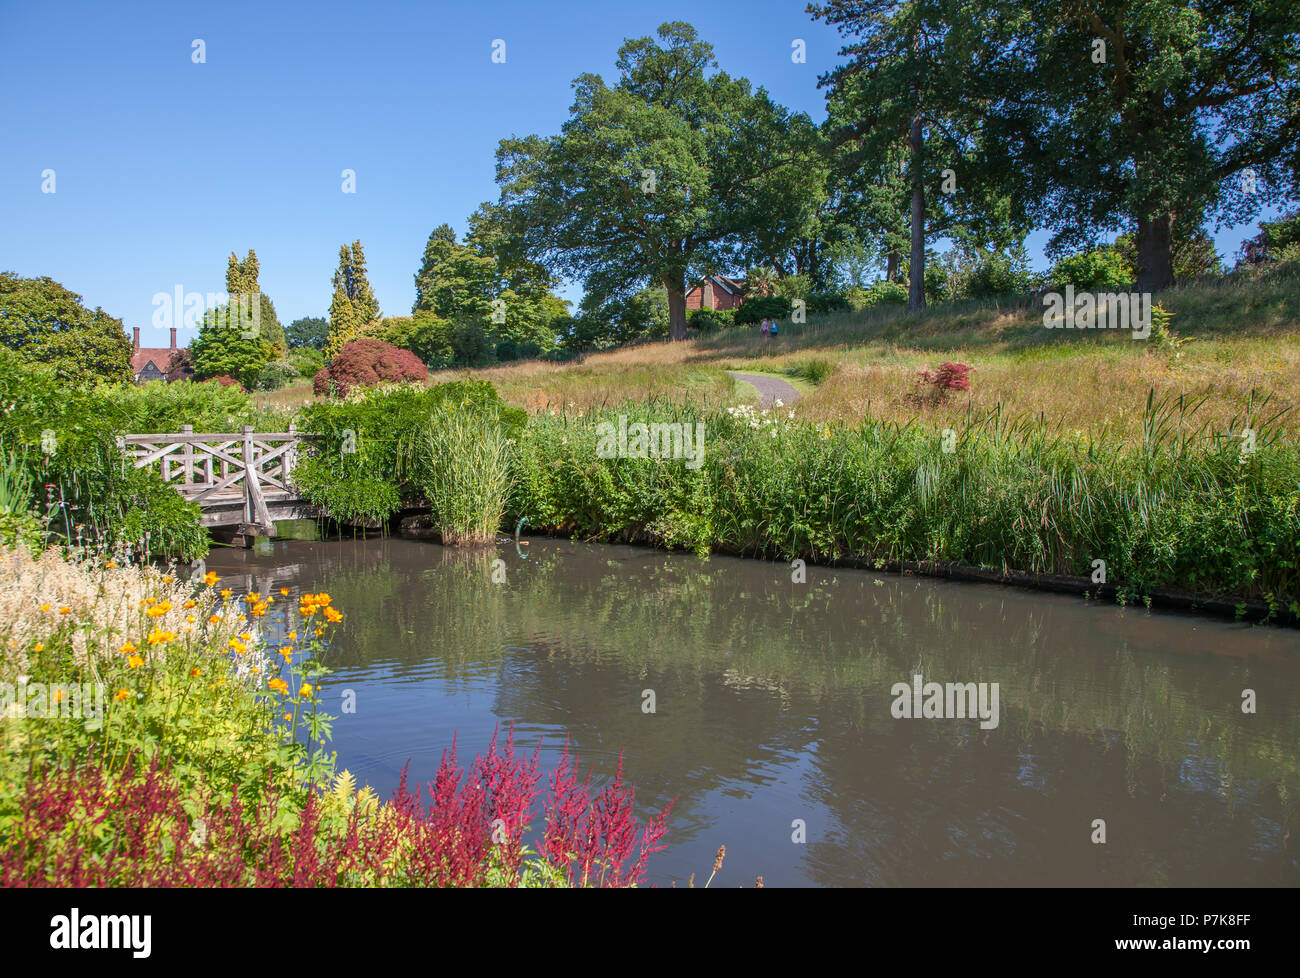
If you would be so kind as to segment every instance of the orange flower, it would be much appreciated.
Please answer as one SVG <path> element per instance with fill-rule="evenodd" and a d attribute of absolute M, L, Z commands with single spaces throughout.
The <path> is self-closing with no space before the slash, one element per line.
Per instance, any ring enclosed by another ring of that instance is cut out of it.
<path fill-rule="evenodd" d="M 318 637 L 324 635 L 324 631 L 321 627 L 314 630 L 313 634 Z"/>
<path fill-rule="evenodd" d="M 267 686 L 271 689 L 282 694 L 288 693 L 288 682 L 281 678 L 277 678 L 269 681 Z"/>
<path fill-rule="evenodd" d="M 129 641 L 120 647 L 121 652 L 128 655 L 136 652 L 138 648 L 136 645 Z"/>
<path fill-rule="evenodd" d="M 299 691 L 299 696 L 303 698 L 311 697 L 312 693 L 312 688 L 310 684 L 304 683 Z"/>
<path fill-rule="evenodd" d="M 183 606 L 186 609 L 191 609 L 195 607 L 197 603 L 195 600 L 192 599 L 185 602 Z"/>
<path fill-rule="evenodd" d="M 288 638 L 292 641 L 296 641 L 297 637 L 296 630 L 288 632 Z"/>
<path fill-rule="evenodd" d="M 220 623 L 222 619 L 219 615 L 214 614 L 208 617 L 208 622 L 211 624 L 216 624 Z"/>
<path fill-rule="evenodd" d="M 281 587 L 280 592 L 281 596 L 288 596 L 290 592 L 288 588 Z"/>
<path fill-rule="evenodd" d="M 177 638 L 177 634 L 168 630 L 163 630 L 156 626 L 148 635 L 147 639 L 150 645 L 164 644 Z"/>
<path fill-rule="evenodd" d="M 113 560 L 109 560 L 106 565 L 109 568 L 113 568 L 117 567 L 117 563 Z"/>
<path fill-rule="evenodd" d="M 61 615 L 66 615 L 71 613 L 71 608 L 65 605 L 58 610 Z"/>
<path fill-rule="evenodd" d="M 283 717 L 285 721 L 292 721 L 292 713 L 284 713 Z"/>
<path fill-rule="evenodd" d="M 128 660 L 129 667 L 133 669 L 137 668 L 144 664 L 144 659 L 137 654 L 132 654 Z"/>
<path fill-rule="evenodd" d="M 223 589 L 220 593 L 221 598 L 229 599 L 232 593 L 229 589 Z"/>
<path fill-rule="evenodd" d="M 128 699 L 130 694 L 126 688 L 122 688 L 117 691 L 114 697 L 115 700 L 120 701 Z"/>
<path fill-rule="evenodd" d="M 41 605 L 39 609 L 43 612 L 47 612 L 51 610 L 51 605 L 47 603 Z"/>
<path fill-rule="evenodd" d="M 196 620 L 195 616 L 191 615 L 186 617 L 186 622 L 190 623 L 194 623 Z"/>
<path fill-rule="evenodd" d="M 204 575 L 203 580 L 206 585 L 212 586 L 222 579 L 213 572 L 209 571 Z"/>
<path fill-rule="evenodd" d="M 201 675 L 201 670 L 197 667 L 191 668 L 190 675 L 192 677 L 197 677 Z"/>
<path fill-rule="evenodd" d="M 325 610 L 325 616 L 330 622 L 337 623 L 341 621 L 343 617 L 342 613 L 331 607 L 327 607 Z"/>
<path fill-rule="evenodd" d="M 43 643 L 37 642 L 33 647 L 33 651 L 38 653 L 43 651 L 44 647 Z"/>

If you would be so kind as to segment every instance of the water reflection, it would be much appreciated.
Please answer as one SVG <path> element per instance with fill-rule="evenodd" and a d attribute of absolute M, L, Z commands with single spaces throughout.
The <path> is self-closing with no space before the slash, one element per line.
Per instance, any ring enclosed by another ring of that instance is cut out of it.
<path fill-rule="evenodd" d="M 1300 864 L 1289 838 L 1299 773 L 1294 736 L 1300 699 L 1300 638 L 1289 632 L 1086 603 L 1072 598 L 860 572 L 809 568 L 807 584 L 792 584 L 785 565 L 533 539 L 526 561 L 510 541 L 480 553 L 391 539 L 278 542 L 270 555 L 225 550 L 207 561 L 233 587 L 327 590 L 347 615 L 331 654 L 325 702 L 332 713 L 345 688 L 356 691 L 357 711 L 334 724 L 340 763 L 386 794 L 409 757 L 413 774 L 428 778 L 456 731 L 464 759 L 485 745 L 497 723 L 514 721 L 519 740 L 557 751 L 566 737 L 598 774 L 610 772 L 621 749 L 644 812 L 676 798 L 668 849 L 652 862 L 652 878 L 661 885 L 709 870 L 718 844 L 727 844 L 728 858 L 714 885 L 750 884 L 758 873 L 771 885 L 1296 885 Z M 890 716 L 890 686 L 917 673 L 941 682 L 998 682 L 1001 724 L 983 731 L 975 720 L 896 720 Z M 1258 692 L 1258 714 L 1241 713 L 1242 689 Z M 1107 844 L 1091 843 L 1093 819 L 1106 820 Z M 505 561 L 506 584 L 491 582 L 496 559 Z M 642 712 L 644 690 L 654 690 L 656 713 Z M 806 844 L 791 841 L 803 823 Z"/>

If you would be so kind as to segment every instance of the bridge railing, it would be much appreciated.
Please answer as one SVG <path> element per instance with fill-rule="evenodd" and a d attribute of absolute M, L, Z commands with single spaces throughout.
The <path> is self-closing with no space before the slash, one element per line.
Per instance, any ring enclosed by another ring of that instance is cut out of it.
<path fill-rule="evenodd" d="M 301 433 L 291 424 L 287 432 L 261 433 L 246 425 L 240 433 L 194 433 L 192 425 L 184 425 L 180 433 L 128 434 L 118 438 L 118 445 L 137 468 L 153 467 L 186 498 L 206 508 L 227 505 L 243 499 L 243 522 L 273 532 L 273 521 L 268 503 L 297 499 L 291 479 L 301 445 L 319 436 Z"/>

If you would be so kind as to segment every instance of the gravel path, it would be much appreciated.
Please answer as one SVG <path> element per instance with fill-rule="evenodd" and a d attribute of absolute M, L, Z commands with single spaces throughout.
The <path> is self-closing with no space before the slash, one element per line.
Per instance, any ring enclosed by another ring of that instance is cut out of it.
<path fill-rule="evenodd" d="M 787 407 L 800 399 L 801 395 L 793 386 L 782 380 L 768 376 L 728 371 L 730 375 L 751 385 L 757 389 L 760 395 L 760 407 L 765 408 L 770 407 L 776 399 L 780 399 Z"/>

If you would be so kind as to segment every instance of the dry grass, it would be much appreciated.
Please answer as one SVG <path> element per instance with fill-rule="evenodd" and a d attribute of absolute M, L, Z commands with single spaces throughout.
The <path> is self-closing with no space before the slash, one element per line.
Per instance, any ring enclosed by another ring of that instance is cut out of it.
<path fill-rule="evenodd" d="M 1119 331 L 1044 330 L 1041 299 L 1025 298 L 947 303 L 914 315 L 899 306 L 877 307 L 858 313 L 815 317 L 803 326 L 786 326 L 776 338 L 762 336 L 755 327 L 725 330 L 682 343 L 651 343 L 588 356 L 576 363 L 528 361 L 478 370 L 442 371 L 431 375 L 431 384 L 465 377 L 491 380 L 507 402 L 534 412 L 583 411 L 631 400 L 730 406 L 755 399 L 753 389 L 726 376 L 727 369 L 787 376 L 805 395 L 799 412 L 816 421 L 855 423 L 867 415 L 947 427 L 971 411 L 1038 415 L 1061 428 L 1130 440 L 1140 435 L 1140 420 L 1149 394 L 1206 400 L 1196 418 L 1221 429 L 1243 414 L 1251 398 L 1272 397 L 1270 410 L 1292 408 L 1278 425 L 1300 435 L 1300 294 L 1300 265 L 1249 277 L 1210 281 L 1162 293 L 1160 303 L 1174 313 L 1174 333 L 1193 339 L 1175 356 Z M 972 365 L 972 390 L 936 408 L 919 407 L 909 398 L 918 370 L 951 360 Z M 835 372 L 816 388 L 798 379 L 802 365 L 813 359 L 831 361 Z M 294 407 L 310 396 L 310 389 L 301 385 L 265 397 L 278 406 Z"/>

